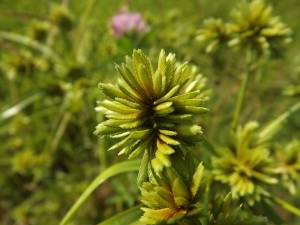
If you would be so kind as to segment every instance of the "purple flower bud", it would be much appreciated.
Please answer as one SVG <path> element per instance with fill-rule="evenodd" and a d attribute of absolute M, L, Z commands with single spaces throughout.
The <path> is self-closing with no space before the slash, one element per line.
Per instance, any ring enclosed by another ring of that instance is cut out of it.
<path fill-rule="evenodd" d="M 127 11 L 119 13 L 113 16 L 111 22 L 111 27 L 113 34 L 115 37 L 119 37 L 132 33 L 146 33 L 150 30 L 150 26 L 143 20 L 140 13 L 131 13 Z"/>

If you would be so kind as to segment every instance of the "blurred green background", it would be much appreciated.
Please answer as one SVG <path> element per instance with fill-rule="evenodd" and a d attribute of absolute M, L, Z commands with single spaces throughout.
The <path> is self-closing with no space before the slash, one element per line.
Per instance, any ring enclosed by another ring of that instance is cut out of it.
<path fill-rule="evenodd" d="M 211 17 L 219 17 L 228 21 L 228 13 L 239 0 L 216 1 L 200 0 L 187 0 L 169 1 L 158 0 L 146 1 L 90 0 L 84 1 L 52 0 L 0 0 L 0 186 L 0 224 L 8 225 L 12 224 L 25 225 L 38 224 L 57 225 L 67 211 L 96 175 L 112 164 L 125 160 L 127 156 L 119 156 L 114 152 L 106 152 L 113 141 L 96 137 L 93 133 L 95 126 L 105 118 L 95 111 L 96 103 L 104 98 L 97 88 L 99 82 L 113 82 L 118 78 L 113 63 L 121 63 L 127 55 L 131 55 L 133 48 L 141 48 L 154 62 L 162 48 L 167 52 L 176 53 L 178 61 L 187 61 L 198 66 L 207 79 L 207 88 L 212 91 L 211 98 L 204 105 L 211 110 L 200 122 L 209 142 L 220 143 L 225 139 L 224 133 L 232 117 L 234 106 L 244 64 L 244 60 L 239 53 L 225 50 L 219 55 L 209 56 L 205 54 L 201 46 L 195 40 L 196 31 L 201 28 L 204 19 Z M 263 124 L 281 114 L 299 99 L 299 95 L 287 96 L 281 93 L 290 85 L 300 84 L 300 11 L 299 0 L 273 1 L 274 14 L 280 15 L 283 21 L 293 29 L 293 42 L 286 47 L 284 57 L 271 60 L 265 63 L 254 73 L 249 84 L 241 122 L 256 120 Z M 122 177 L 118 177 L 103 184 L 83 206 L 71 224 L 95 224 L 137 203 L 139 192 L 136 186 L 136 174 L 130 173 Z M 145 20 L 151 27 L 151 31 L 143 36 L 116 38 L 112 36 L 109 25 L 111 17 L 118 12 L 125 3 L 131 12 L 140 12 Z M 276 137 L 276 142 L 287 142 L 300 136 L 300 114 L 290 118 Z M 201 145 L 197 149 L 199 159 L 207 158 L 205 148 Z M 293 224 L 299 224 L 292 215 L 286 213 L 282 216 Z M 288 200 L 299 207 L 299 190 L 297 196 Z"/>

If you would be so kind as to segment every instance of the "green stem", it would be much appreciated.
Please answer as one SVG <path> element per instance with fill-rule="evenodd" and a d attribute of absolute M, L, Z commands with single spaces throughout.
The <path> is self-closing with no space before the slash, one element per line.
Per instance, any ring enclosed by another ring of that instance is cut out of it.
<path fill-rule="evenodd" d="M 12 102 L 18 101 L 17 100 L 19 95 L 18 94 L 18 93 L 15 83 L 13 79 L 8 79 L 8 85 L 9 89 Z"/>
<path fill-rule="evenodd" d="M 275 197 L 271 197 L 271 201 L 272 200 L 283 208 L 296 215 L 300 217 L 300 209 L 294 206 L 279 198 Z"/>
<path fill-rule="evenodd" d="M 56 150 L 58 147 L 62 137 L 63 137 L 64 134 L 69 121 L 71 117 L 72 116 L 70 112 L 67 111 L 63 116 L 62 120 L 61 120 L 59 125 L 54 136 L 52 141 L 50 145 L 50 151 L 52 152 L 56 151 Z"/>
<path fill-rule="evenodd" d="M 237 103 L 236 106 L 232 123 L 232 125 L 231 126 L 234 131 L 236 129 L 238 125 L 241 112 L 244 100 L 246 89 L 248 81 L 249 73 L 249 68 L 251 64 L 252 60 L 252 53 L 251 49 L 248 49 L 247 53 L 245 73 L 243 78 L 242 83 L 239 90 Z"/>
<path fill-rule="evenodd" d="M 266 140 L 278 126 L 292 114 L 298 110 L 300 109 L 300 101 L 299 101 L 289 109 L 279 116 L 265 127 L 265 128 L 260 131 L 257 136 L 258 138 L 256 139 L 260 140 L 258 143 L 258 144 Z"/>
<path fill-rule="evenodd" d="M 81 17 L 79 25 L 77 31 L 78 31 L 77 34 L 74 39 L 73 44 L 74 42 L 73 46 L 72 53 L 76 53 L 77 52 L 80 40 L 82 38 L 82 34 L 84 30 L 86 27 L 87 22 L 86 22 L 88 17 L 93 9 L 95 8 L 95 4 L 96 2 L 95 0 L 91 0 L 87 2 L 87 5 L 83 13 L 83 16 Z"/>

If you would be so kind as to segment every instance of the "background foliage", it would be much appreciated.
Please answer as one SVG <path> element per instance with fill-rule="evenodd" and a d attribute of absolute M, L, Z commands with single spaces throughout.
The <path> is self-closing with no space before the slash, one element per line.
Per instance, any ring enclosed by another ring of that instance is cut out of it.
<path fill-rule="evenodd" d="M 151 31 L 144 36 L 137 36 L 114 38 L 109 30 L 109 22 L 112 15 L 117 13 L 124 2 L 115 0 L 94 1 L 44 1 L 0 0 L 0 139 L 0 224 L 57 224 L 88 185 L 99 173 L 109 166 L 126 159 L 126 156 L 116 156 L 116 152 L 106 152 L 114 141 L 106 139 L 100 139 L 93 135 L 95 125 L 103 120 L 103 116 L 95 112 L 96 102 L 103 99 L 96 86 L 100 82 L 114 83 L 117 77 L 113 62 L 121 63 L 126 55 L 131 55 L 133 48 L 140 48 L 155 60 L 162 47 L 167 52 L 176 53 L 177 60 L 197 65 L 207 79 L 207 88 L 212 91 L 211 97 L 204 105 L 211 110 L 199 121 L 209 142 L 217 145 L 225 142 L 227 137 L 225 134 L 233 114 L 238 89 L 244 67 L 244 59 L 239 53 L 222 49 L 216 54 L 208 56 L 195 38 L 205 19 L 214 16 L 227 20 L 229 12 L 238 0 L 218 1 L 217 5 L 205 0 L 179 1 L 135 1 L 128 2 L 130 10 L 140 12 L 151 27 Z M 298 0 L 270 1 L 273 5 L 275 13 L 293 30 L 293 42 L 287 46 L 284 56 L 265 62 L 251 75 L 241 120 L 243 124 L 251 119 L 263 124 L 275 118 L 299 100 L 299 95 L 289 96 L 282 93 L 289 93 L 290 85 L 300 85 L 300 9 Z M 139 191 L 136 186 L 136 173 L 129 173 L 103 183 L 84 204 L 74 220 L 69 224 L 94 224 L 137 204 L 139 200 Z M 300 137 L 300 117 L 298 112 L 295 116 L 289 118 L 274 139 L 277 146 Z M 296 193 L 292 198 L 283 190 L 274 185 L 274 190 L 279 196 L 299 208 L 300 190 L 296 187 Z M 205 143 L 197 146 L 194 151 L 199 161 L 208 159 L 211 155 Z M 286 224 L 298 224 L 300 219 L 275 207 Z M 209 163 L 203 164 L 210 169 Z"/>

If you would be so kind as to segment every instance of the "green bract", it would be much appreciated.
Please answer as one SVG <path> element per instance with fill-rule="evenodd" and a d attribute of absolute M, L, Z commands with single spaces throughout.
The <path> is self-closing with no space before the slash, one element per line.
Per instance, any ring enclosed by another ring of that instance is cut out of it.
<path fill-rule="evenodd" d="M 232 193 L 228 193 L 224 198 L 223 201 L 221 197 L 219 197 L 216 199 L 212 208 L 207 222 L 206 225 L 263 225 L 267 224 L 267 219 L 264 217 L 257 216 L 253 216 L 249 218 L 240 219 L 242 213 L 240 212 L 241 208 L 242 207 L 238 207 L 233 210 L 234 211 L 229 212 L 232 197 Z"/>
<path fill-rule="evenodd" d="M 202 134 L 201 127 L 193 122 L 193 116 L 205 113 L 209 110 L 202 107 L 204 100 L 200 98 L 200 90 L 203 86 L 203 76 L 195 74 L 195 70 L 187 68 L 187 63 L 178 66 L 174 65 L 176 61 L 174 53 L 166 56 L 164 50 L 161 51 L 158 62 L 158 69 L 154 71 L 148 57 L 140 50 L 134 50 L 132 58 L 126 56 L 126 63 L 115 66 L 121 77 L 116 84 L 109 84 L 99 83 L 100 90 L 110 99 L 98 103 L 105 109 L 107 120 L 97 126 L 94 133 L 98 135 L 124 139 L 110 148 L 109 150 L 120 149 L 119 154 L 129 154 L 129 158 L 133 158 L 148 150 L 151 159 L 151 163 L 155 171 L 159 172 L 165 167 L 171 167 L 170 155 L 176 151 L 180 151 L 180 146 L 194 146 L 197 142 L 201 142 L 204 138 Z"/>
<path fill-rule="evenodd" d="M 254 146 L 252 141 L 253 141 L 255 134 L 255 130 L 259 125 L 255 122 L 249 122 L 243 128 L 239 127 L 233 137 L 233 146 L 225 147 L 218 149 L 219 157 L 212 157 L 212 162 L 213 168 L 212 172 L 214 179 L 228 184 L 231 188 L 232 193 L 234 198 L 245 198 L 245 199 L 249 205 L 253 205 L 256 201 L 260 201 L 261 195 L 270 196 L 263 186 L 278 183 L 278 181 L 273 175 L 279 172 L 271 157 L 268 149 L 263 144 Z"/>
<path fill-rule="evenodd" d="M 236 9 L 233 10 L 231 14 L 234 21 L 233 31 L 235 34 L 233 39 L 228 43 L 230 46 L 234 46 L 238 48 L 250 47 L 253 50 L 258 54 L 268 55 L 273 54 L 278 55 L 281 51 L 283 46 L 291 41 L 291 29 L 281 22 L 279 17 L 272 17 L 272 11 L 273 9 L 271 5 L 266 5 L 264 0 L 255 0 L 249 3 L 245 1 L 241 2 Z"/>
<path fill-rule="evenodd" d="M 262 217 L 255 217 L 245 218 L 240 211 L 241 207 L 238 207 L 231 212 L 230 213 L 231 196 L 230 192 L 222 201 L 221 197 L 217 198 L 209 212 L 207 212 L 205 205 L 201 204 L 199 201 L 205 192 L 206 184 L 203 180 L 204 167 L 201 162 L 196 169 L 194 163 L 191 153 L 187 153 L 185 157 L 180 156 L 177 154 L 172 155 L 172 161 L 175 166 L 170 168 L 166 168 L 158 174 L 150 172 L 149 175 L 149 181 L 143 183 L 140 187 L 142 195 L 142 202 L 148 207 L 143 207 L 142 209 L 144 213 L 140 220 L 147 225 L 155 224 L 156 225 L 175 224 L 180 225 L 261 225 L 266 224 L 267 219 Z M 202 224 L 199 219 L 201 218 L 206 218 Z M 150 166 L 149 171 L 152 170 Z"/>

